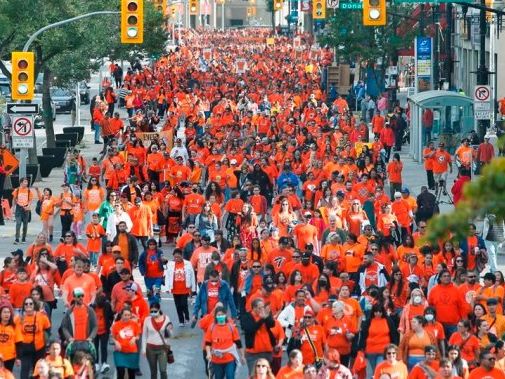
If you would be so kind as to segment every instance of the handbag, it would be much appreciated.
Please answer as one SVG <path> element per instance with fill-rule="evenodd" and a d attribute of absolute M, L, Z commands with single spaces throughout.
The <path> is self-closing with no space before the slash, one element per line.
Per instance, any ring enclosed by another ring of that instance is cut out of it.
<path fill-rule="evenodd" d="M 36 204 L 35 210 L 36 214 L 40 216 L 41 215 L 42 201 L 40 200 L 38 200 Z"/>
<path fill-rule="evenodd" d="M 157 331 L 163 343 L 163 345 L 165 352 L 168 364 L 173 364 L 175 361 L 175 359 L 172 351 L 170 345 L 166 344 L 165 339 L 162 334 L 158 329 Z M 154 329 L 154 324 L 151 318 L 151 322 Z"/>

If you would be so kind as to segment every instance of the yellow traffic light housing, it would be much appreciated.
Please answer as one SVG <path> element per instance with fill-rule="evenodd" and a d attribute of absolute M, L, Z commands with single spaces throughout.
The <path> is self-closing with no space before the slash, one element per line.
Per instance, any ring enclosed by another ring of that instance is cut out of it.
<path fill-rule="evenodd" d="M 312 5 L 312 13 L 313 19 L 325 19 L 326 17 L 326 0 L 313 0 Z"/>
<path fill-rule="evenodd" d="M 175 5 L 172 5 L 171 8 L 171 17 L 173 18 L 177 17 L 176 16 L 177 9 Z"/>
<path fill-rule="evenodd" d="M 14 100 L 32 100 L 34 96 L 35 74 L 35 58 L 33 52 L 12 52 L 11 56 L 12 72 L 12 89 L 11 98 Z"/>
<path fill-rule="evenodd" d="M 121 43 L 128 44 L 138 44 L 143 43 L 144 9 L 144 5 L 143 0 L 121 0 Z"/>
<path fill-rule="evenodd" d="M 165 16 L 167 11 L 167 4 L 166 0 L 153 0 L 154 5 L 157 11 L 161 13 Z"/>
<path fill-rule="evenodd" d="M 363 0 L 363 25 L 368 26 L 385 26 L 387 21 L 386 6 L 386 0 Z"/>
<path fill-rule="evenodd" d="M 189 5 L 189 11 L 190 15 L 198 15 L 199 11 L 199 1 L 197 0 L 190 0 Z"/>
<path fill-rule="evenodd" d="M 274 11 L 277 11 L 282 9 L 283 5 L 283 0 L 274 0 Z"/>

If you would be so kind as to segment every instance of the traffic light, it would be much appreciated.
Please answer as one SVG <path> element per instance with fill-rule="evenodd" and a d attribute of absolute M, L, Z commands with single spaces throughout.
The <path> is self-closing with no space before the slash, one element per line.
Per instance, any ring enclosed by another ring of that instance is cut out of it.
<path fill-rule="evenodd" d="M 247 17 L 252 17 L 256 15 L 256 7 L 252 6 L 254 7 L 248 7 L 247 10 Z"/>
<path fill-rule="evenodd" d="M 199 0 L 190 0 L 189 5 L 190 15 L 198 15 L 199 5 Z"/>
<path fill-rule="evenodd" d="M 175 18 L 176 16 L 177 9 L 175 5 L 172 5 L 171 8 L 171 13 L 170 13 L 172 18 Z"/>
<path fill-rule="evenodd" d="M 274 0 L 274 11 L 277 11 L 282 9 L 283 5 L 283 0 Z"/>
<path fill-rule="evenodd" d="M 14 100 L 32 100 L 34 96 L 35 72 L 35 61 L 33 52 L 12 52 L 11 56 L 12 72 L 12 91 L 11 98 Z"/>
<path fill-rule="evenodd" d="M 368 26 L 382 26 L 386 25 L 386 0 L 363 0 L 363 25 Z"/>
<path fill-rule="evenodd" d="M 166 0 L 153 0 L 154 5 L 157 11 L 161 13 L 165 16 L 166 14 L 167 8 L 167 4 Z"/>
<path fill-rule="evenodd" d="M 144 23 L 143 0 L 121 0 L 121 43 L 130 44 L 136 43 L 138 44 L 143 43 L 143 29 Z"/>
<path fill-rule="evenodd" d="M 312 13 L 313 19 L 325 19 L 326 17 L 326 0 L 313 0 L 312 5 Z"/>

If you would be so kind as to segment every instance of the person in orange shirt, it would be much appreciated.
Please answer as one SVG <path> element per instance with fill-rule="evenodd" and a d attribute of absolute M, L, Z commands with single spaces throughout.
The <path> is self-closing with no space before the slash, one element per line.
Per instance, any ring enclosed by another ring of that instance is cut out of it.
<path fill-rule="evenodd" d="M 401 161 L 399 153 L 395 153 L 393 156 L 393 160 L 388 164 L 387 169 L 387 173 L 389 178 L 391 199 L 394 199 L 395 192 L 401 191 L 402 185 L 402 178 L 403 164 Z"/>
<path fill-rule="evenodd" d="M 4 367 L 12 371 L 16 360 L 16 333 L 15 328 L 13 311 L 10 306 L 5 305 L 0 308 L 0 334 L 2 337 L 2 344 L 0 348 L 0 352 L 2 359 Z"/>
<path fill-rule="evenodd" d="M 341 355 L 341 363 L 348 367 L 351 357 L 351 348 L 352 342 L 357 332 L 356 328 L 353 321 L 349 317 L 344 314 L 345 304 L 341 301 L 335 301 L 332 306 L 332 316 L 327 321 L 324 328 L 326 335 L 326 345 L 328 349 L 335 349 L 339 351 Z"/>
<path fill-rule="evenodd" d="M 470 373 L 468 379 L 505 379 L 505 373 L 501 370 L 495 366 L 496 362 L 496 355 L 493 349 L 484 349 L 480 353 L 478 358 L 479 366 L 473 369 Z"/>
<path fill-rule="evenodd" d="M 14 190 L 12 194 L 13 198 L 12 202 L 15 206 L 15 210 L 14 212 L 16 221 L 15 244 L 19 243 L 20 232 L 21 226 L 23 226 L 22 235 L 22 242 L 26 242 L 26 236 L 28 228 L 29 218 L 31 214 L 31 206 L 34 196 L 31 189 L 29 185 L 29 178 L 20 178 L 20 186 Z"/>
<path fill-rule="evenodd" d="M 456 149 L 455 154 L 455 161 L 457 166 L 459 166 L 459 176 L 466 176 L 471 177 L 472 173 L 472 166 L 474 150 L 470 145 L 470 141 L 468 138 L 464 138 L 462 141 L 460 146 Z"/>
<path fill-rule="evenodd" d="M 435 182 L 433 173 L 433 169 L 436 150 L 433 140 L 428 143 L 428 146 L 423 149 L 424 168 L 425 168 L 427 175 L 427 180 L 428 186 L 430 190 L 435 190 Z"/>
<path fill-rule="evenodd" d="M 138 322 L 133 319 L 131 310 L 127 308 L 123 308 L 119 315 L 119 320 L 112 325 L 111 332 L 112 340 L 114 343 L 115 348 L 114 355 L 114 361 L 116 368 L 116 374 L 118 379 L 124 379 L 127 372 L 128 374 L 128 378 L 134 378 L 136 369 L 138 369 L 138 361 L 139 355 L 137 342 L 141 336 L 141 328 Z"/>
<path fill-rule="evenodd" d="M 50 332 L 51 324 L 48 318 L 44 313 L 35 310 L 35 300 L 31 297 L 26 297 L 22 304 L 22 313 L 14 318 L 16 338 L 15 338 L 17 346 L 16 351 L 21 364 L 20 378 L 25 379 L 29 378 L 29 374 L 37 361 L 45 355 L 45 334 Z"/>
<path fill-rule="evenodd" d="M 25 298 L 30 296 L 33 283 L 28 280 L 29 276 L 25 268 L 22 267 L 17 269 L 16 277 L 16 281 L 11 284 L 9 291 L 10 303 L 12 304 L 13 308 L 19 311 L 22 307 Z"/>
<path fill-rule="evenodd" d="M 304 373 L 303 356 L 301 351 L 297 349 L 294 349 L 289 352 L 288 357 L 288 361 L 286 366 L 281 367 L 276 376 L 276 379 L 304 379 Z"/>
<path fill-rule="evenodd" d="M 98 256 L 102 250 L 101 243 L 102 245 L 102 238 L 106 235 L 105 230 L 101 224 L 98 213 L 93 213 L 91 221 L 86 227 L 85 233 L 88 239 L 87 249 L 89 253 L 90 257 L 91 265 L 96 266 L 98 262 Z"/>
<path fill-rule="evenodd" d="M 205 198 L 199 191 L 199 185 L 193 184 L 191 192 L 185 196 L 183 203 L 182 211 L 182 215 L 183 225 L 194 224 L 197 216 L 201 213 L 203 206 L 206 202 Z"/>
<path fill-rule="evenodd" d="M 394 344 L 388 344 L 384 349 L 383 361 L 377 365 L 374 374 L 373 379 L 381 379 L 385 377 L 393 378 L 398 379 L 408 379 L 408 372 L 407 367 L 403 361 L 398 359 L 398 346 Z"/>
<path fill-rule="evenodd" d="M 43 224 L 42 231 L 44 233 L 48 236 L 51 242 L 53 238 L 53 227 L 55 208 L 57 205 L 57 200 L 52 194 L 52 190 L 49 188 L 44 188 L 42 195 L 38 189 L 37 190 L 39 193 L 40 213 L 39 211 L 40 218 Z"/>
<path fill-rule="evenodd" d="M 138 196 L 135 200 L 135 206 L 128 212 L 133 223 L 130 233 L 137 238 L 141 242 L 144 249 L 148 248 L 146 243 L 149 238 L 153 238 L 154 234 L 153 229 L 154 224 L 153 221 L 153 213 L 150 207 L 146 205 L 142 204 L 142 199 Z"/>
<path fill-rule="evenodd" d="M 307 211 L 304 214 L 303 223 L 296 225 L 293 231 L 293 233 L 297 247 L 301 250 L 305 250 L 306 246 L 310 244 L 314 247 L 314 251 L 316 255 L 319 255 L 320 248 L 320 244 L 318 238 L 318 232 L 317 228 L 309 223 L 312 217 L 311 212 Z"/>
<path fill-rule="evenodd" d="M 68 276 L 64 281 L 62 287 L 64 303 L 69 307 L 74 299 L 74 289 L 79 288 L 84 290 L 84 303 L 88 305 L 93 303 L 95 299 L 97 290 L 96 283 L 92 276 L 84 272 L 84 260 L 81 258 L 74 258 L 74 273 Z"/>

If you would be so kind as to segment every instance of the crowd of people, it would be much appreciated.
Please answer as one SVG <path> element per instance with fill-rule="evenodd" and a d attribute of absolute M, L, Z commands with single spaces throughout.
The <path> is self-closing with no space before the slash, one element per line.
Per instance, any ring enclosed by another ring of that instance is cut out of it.
<path fill-rule="evenodd" d="M 5 259 L 0 281 L 3 302 L 0 306 L 0 376 L 8 378 L 15 364 L 21 365 L 20 378 L 87 378 L 110 371 L 109 342 L 114 345 L 113 361 L 119 378 L 139 376 L 139 361 L 147 358 L 151 378 L 167 378 L 177 353 L 169 347 L 174 328 L 197 327 L 202 330 L 201 347 L 206 373 L 217 379 L 235 379 L 238 365 L 246 365 L 250 379 L 385 378 L 505 378 L 505 317 L 503 313 L 505 281 L 489 248 L 496 248 L 498 224 L 489 216 L 485 235 L 480 236 L 474 224 L 464 241 L 449 237 L 432 246 L 424 238 L 428 220 L 438 211 L 434 191 L 452 169 L 453 156 L 428 140 L 424 153 L 428 181 L 416 198 L 402 178 L 403 167 L 398 130 L 406 127 L 405 110 L 395 104 L 368 111 L 364 120 L 352 113 L 345 99 L 334 92 L 329 102 L 320 73 L 332 60 L 331 49 L 310 49 L 311 37 L 302 36 L 302 48 L 295 49 L 286 37 L 277 37 L 274 45 L 266 45 L 267 30 L 242 30 L 183 34 L 184 44 L 147 67 L 136 63 L 123 74 L 114 63 L 109 70 L 117 88 L 109 81 L 103 95 L 93 99 L 91 111 L 95 142 L 105 146 L 101 155 L 88 162 L 78 149 L 69 153 L 65 165 L 65 180 L 59 193 L 31 187 L 26 178 L 13 193 L 17 250 Z M 43 226 L 35 241 L 25 247 L 30 217 L 40 217 Z M 177 320 L 172 320 L 160 309 L 165 290 L 173 297 Z M 51 324 L 60 291 L 65 314 L 60 325 Z M 61 234 L 52 227 L 59 213 Z M 136 282 L 132 274 L 138 270 L 145 283 Z M 461 149 L 455 159 L 463 160 L 467 154 Z M 129 116 L 120 118 L 124 107 Z"/>

